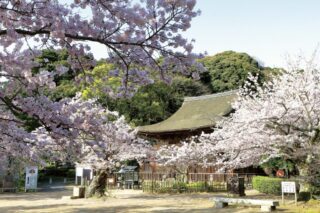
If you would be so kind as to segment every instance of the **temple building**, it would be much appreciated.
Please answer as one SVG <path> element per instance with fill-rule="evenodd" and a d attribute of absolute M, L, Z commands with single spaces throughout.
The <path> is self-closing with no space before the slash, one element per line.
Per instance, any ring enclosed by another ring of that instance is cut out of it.
<path fill-rule="evenodd" d="M 180 109 L 170 117 L 162 122 L 150 125 L 139 127 L 138 133 L 140 137 L 142 137 L 154 142 L 154 146 L 158 147 L 162 145 L 176 144 L 184 140 L 189 137 L 201 134 L 203 132 L 209 133 L 213 131 L 213 127 L 225 116 L 228 116 L 233 110 L 230 104 L 237 98 L 237 91 L 229 91 L 226 92 L 196 97 L 186 97 Z M 162 168 L 151 161 L 143 166 L 140 171 L 151 172 L 162 172 Z M 212 173 L 217 170 L 214 168 L 190 168 L 190 172 L 199 173 Z"/>
<path fill-rule="evenodd" d="M 168 144 L 174 144 L 178 143 L 182 140 L 195 135 L 201 134 L 201 132 L 212 132 L 213 128 L 220 119 L 225 116 L 228 116 L 232 111 L 231 103 L 236 99 L 236 91 L 230 91 L 216 94 L 194 97 L 186 97 L 180 109 L 170 117 L 162 122 L 150 125 L 139 127 L 138 133 L 141 137 L 157 140 L 157 145 Z"/>

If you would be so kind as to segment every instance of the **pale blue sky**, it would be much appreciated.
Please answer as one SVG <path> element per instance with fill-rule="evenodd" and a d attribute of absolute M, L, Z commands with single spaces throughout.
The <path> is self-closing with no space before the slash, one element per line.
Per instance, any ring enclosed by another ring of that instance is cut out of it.
<path fill-rule="evenodd" d="M 191 29 L 187 33 L 187 37 L 196 38 L 195 51 L 207 51 L 210 55 L 227 50 L 233 50 L 247 53 L 258 58 L 268 66 L 285 66 L 285 54 L 293 55 L 303 53 L 308 57 L 317 47 L 320 41 L 320 0 L 198 0 L 198 6 L 202 11 L 202 15 L 193 21 Z"/>
<path fill-rule="evenodd" d="M 232 50 L 241 52 L 245 52 L 257 58 L 267 66 L 285 66 L 286 63 L 285 58 L 286 54 L 294 55 L 302 53 L 307 57 L 316 49 L 320 41 L 320 0 L 198 0 L 197 7 L 202 11 L 202 15 L 198 17 L 194 20 L 190 29 L 184 35 L 191 39 L 192 38 L 196 39 L 195 48 L 195 52 L 202 52 L 207 51 L 210 55 L 227 50 Z M 99 58 L 105 50 L 100 47 L 94 47 L 94 55 Z"/>

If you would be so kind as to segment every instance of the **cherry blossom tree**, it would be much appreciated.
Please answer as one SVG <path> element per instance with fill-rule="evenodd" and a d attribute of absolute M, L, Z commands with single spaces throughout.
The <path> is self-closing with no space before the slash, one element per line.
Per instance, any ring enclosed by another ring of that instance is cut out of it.
<path fill-rule="evenodd" d="M 280 157 L 294 161 L 302 178 L 301 191 L 310 190 L 307 183 L 311 184 L 319 177 L 320 157 L 320 70 L 317 65 L 310 61 L 299 65 L 290 66 L 288 70 L 262 86 L 257 85 L 257 77 L 252 77 L 245 87 L 239 91 L 238 99 L 233 105 L 235 112 L 230 117 L 223 119 L 211 134 L 203 134 L 193 140 L 193 143 L 184 143 L 180 146 L 168 147 L 159 150 L 160 156 L 159 161 L 168 165 L 181 164 L 188 165 L 188 163 L 205 166 L 212 165 L 224 169 L 242 168 L 263 163 L 274 157 Z"/>
<path fill-rule="evenodd" d="M 192 53 L 193 45 L 180 34 L 189 28 L 191 20 L 200 13 L 194 9 L 196 0 L 98 0 L 92 1 L 82 0 L 68 1 L 46 0 L 0 0 L 0 128 L 0 156 L 15 156 L 25 163 L 40 162 L 46 159 L 58 159 L 73 156 L 83 163 L 90 163 L 100 168 L 106 169 L 111 167 L 115 161 L 131 158 L 139 158 L 144 157 L 146 153 L 141 147 L 147 147 L 145 143 L 136 139 L 132 130 L 115 114 L 95 104 L 93 100 L 84 101 L 78 98 L 72 99 L 63 99 L 58 102 L 51 101 L 46 95 L 46 91 L 55 88 L 55 77 L 62 75 L 69 69 L 59 64 L 53 72 L 41 68 L 35 73 L 34 68 L 42 67 L 36 60 L 43 49 L 67 49 L 69 56 L 68 61 L 72 70 L 82 71 L 84 77 L 80 81 L 90 84 L 90 79 L 85 74 L 95 63 L 90 54 L 90 44 L 94 43 L 105 46 L 107 61 L 115 64 L 116 69 L 109 73 L 122 78 L 122 86 L 118 89 L 119 94 L 128 96 L 135 91 L 137 85 L 148 84 L 153 82 L 152 78 L 158 77 L 166 82 L 170 81 L 168 70 L 191 75 L 190 67 L 203 68 L 194 61 L 198 56 Z M 193 68 L 193 76 L 198 77 Z M 106 85 L 106 92 L 111 90 Z M 153 72 L 158 70 L 158 76 Z"/>
<path fill-rule="evenodd" d="M 72 128 L 68 129 L 68 136 L 57 137 L 57 134 L 51 134 L 49 140 L 47 131 L 43 131 L 44 134 L 41 134 L 41 128 L 36 130 L 40 132 L 35 132 L 37 137 L 36 142 L 43 142 L 44 146 L 41 150 L 48 150 L 48 153 L 53 154 L 50 159 L 57 157 L 61 159 L 65 159 L 69 157 L 76 160 L 78 165 L 89 166 L 94 169 L 96 174 L 89 187 L 87 193 L 88 196 L 96 195 L 103 196 L 106 189 L 106 178 L 115 167 L 116 163 L 121 163 L 128 160 L 145 160 L 152 152 L 152 147 L 147 141 L 137 138 L 135 129 L 131 128 L 125 121 L 123 116 L 120 117 L 117 112 L 113 112 L 103 108 L 93 100 L 83 101 L 77 97 L 67 102 L 69 104 L 63 109 L 59 109 L 60 112 L 65 110 L 69 114 L 67 122 L 72 124 Z M 51 146 L 47 143 L 51 140 Z M 44 154 L 40 152 L 42 159 Z M 42 147 L 38 144 L 36 148 Z M 44 141 L 42 138 L 44 135 Z"/>

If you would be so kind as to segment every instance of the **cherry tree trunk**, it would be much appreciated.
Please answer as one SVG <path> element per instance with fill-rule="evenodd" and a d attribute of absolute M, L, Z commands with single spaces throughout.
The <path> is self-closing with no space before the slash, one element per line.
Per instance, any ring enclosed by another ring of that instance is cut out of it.
<path fill-rule="evenodd" d="M 300 188 L 300 192 L 310 192 L 310 188 L 311 186 L 310 181 L 307 180 L 311 177 L 309 177 L 310 173 L 309 175 L 309 170 L 308 165 L 304 164 L 302 165 L 298 165 L 298 169 L 300 177 L 301 177 L 301 181 L 299 182 Z"/>
<path fill-rule="evenodd" d="M 96 174 L 88 187 L 86 194 L 86 197 L 90 197 L 94 196 L 101 197 L 105 196 L 106 189 L 107 185 L 107 178 L 108 174 L 106 170 L 98 170 L 96 173 Z"/>
<path fill-rule="evenodd" d="M 273 176 L 273 172 L 272 168 L 263 168 L 263 170 L 265 173 L 266 174 L 271 177 Z"/>

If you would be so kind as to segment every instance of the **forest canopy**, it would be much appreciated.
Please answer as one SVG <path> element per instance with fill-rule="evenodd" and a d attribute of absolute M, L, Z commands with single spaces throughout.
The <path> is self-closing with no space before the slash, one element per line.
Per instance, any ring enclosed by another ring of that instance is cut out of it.
<path fill-rule="evenodd" d="M 239 53 L 232 51 L 227 51 L 211 56 L 207 56 L 199 60 L 203 64 L 206 69 L 201 75 L 201 80 L 196 80 L 189 76 L 178 74 L 174 74 L 170 83 L 158 81 L 151 85 L 140 86 L 136 92 L 131 98 L 116 97 L 110 96 L 110 91 L 105 89 L 107 84 L 112 91 L 111 93 L 115 93 L 117 88 L 121 85 L 121 78 L 109 75 L 111 71 L 115 69 L 115 65 L 107 63 L 102 60 L 94 67 L 92 71 L 87 71 L 85 74 L 92 84 L 76 84 L 76 76 L 70 77 L 68 73 L 61 77 L 56 88 L 51 92 L 51 97 L 58 100 L 64 97 L 72 97 L 76 95 L 76 92 L 81 92 L 84 99 L 96 98 L 103 106 L 116 111 L 125 116 L 128 122 L 135 126 L 147 125 L 157 123 L 166 119 L 179 109 L 183 101 L 184 97 L 198 96 L 237 89 L 242 86 L 248 77 L 249 73 L 254 75 L 258 74 L 260 83 L 267 80 L 274 74 L 278 73 L 280 69 L 264 67 L 260 65 L 254 58 L 245 53 Z M 65 63 L 65 51 L 60 51 L 46 50 L 40 58 L 44 67 L 48 67 L 51 63 L 58 64 Z M 43 61 L 43 57 L 51 56 L 46 64 Z"/>

